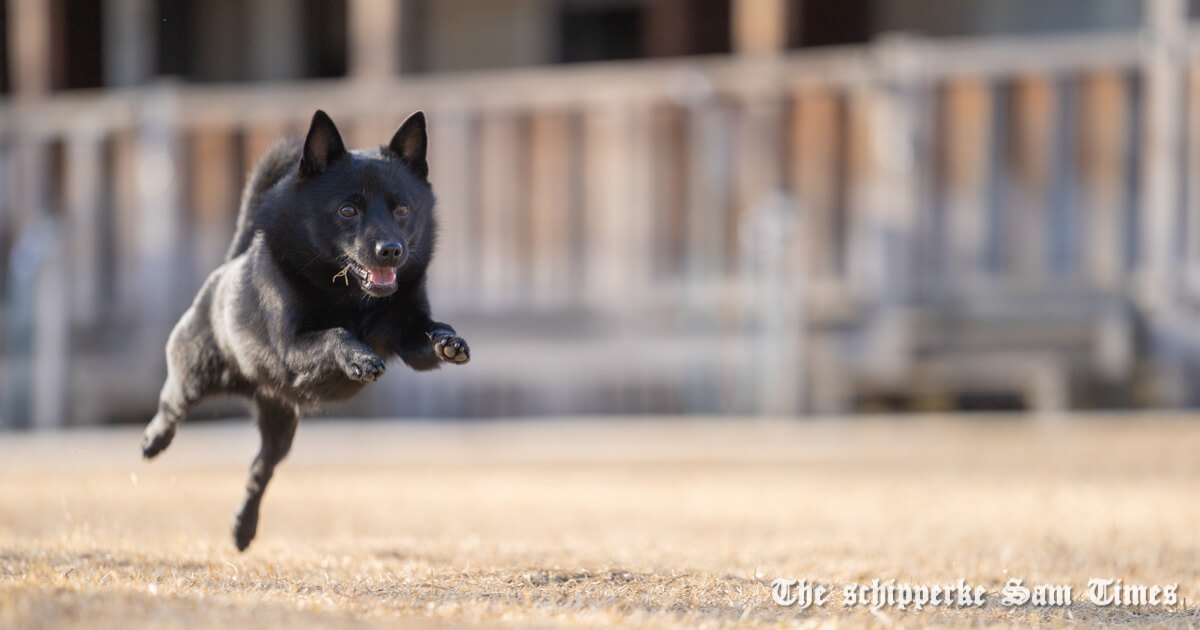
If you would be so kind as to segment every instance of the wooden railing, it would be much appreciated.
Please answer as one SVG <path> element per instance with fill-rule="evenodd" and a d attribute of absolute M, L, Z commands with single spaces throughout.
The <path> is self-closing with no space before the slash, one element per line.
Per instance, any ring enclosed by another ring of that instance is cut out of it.
<path fill-rule="evenodd" d="M 162 347 L 167 331 L 222 256 L 231 233 L 244 174 L 275 139 L 300 132 L 315 108 L 329 110 L 353 146 L 379 145 L 411 110 L 424 109 L 430 119 L 432 174 L 444 229 L 431 283 L 436 314 L 458 324 L 476 350 L 472 366 L 434 376 L 394 374 L 345 413 L 447 415 L 621 411 L 838 411 L 894 394 L 949 398 L 961 394 L 1012 393 L 1040 408 L 1071 404 L 1072 383 L 1126 383 L 1146 354 L 1133 342 L 1137 322 L 1171 322 L 1172 335 L 1184 330 L 1198 262 L 1200 85 L 1196 42 L 1156 57 L 1152 37 L 1132 34 L 962 41 L 885 40 L 876 45 L 782 56 L 687 59 L 412 78 L 384 85 L 345 81 L 224 87 L 164 84 L 142 89 L 61 94 L 37 103 L 0 104 L 6 288 L 8 423 L 135 417 L 150 409 L 163 372 Z M 1184 90 L 1186 118 L 1164 114 L 1192 135 L 1173 161 L 1162 163 L 1155 95 L 1145 86 L 1175 73 Z M 1141 171 L 1147 162 L 1193 175 L 1174 198 Z M 1167 250 L 1168 264 L 1147 254 Z"/>

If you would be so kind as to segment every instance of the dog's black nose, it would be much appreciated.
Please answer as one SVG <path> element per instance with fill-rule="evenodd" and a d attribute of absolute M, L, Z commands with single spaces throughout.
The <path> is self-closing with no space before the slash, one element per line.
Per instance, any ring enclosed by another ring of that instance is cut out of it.
<path fill-rule="evenodd" d="M 399 260 L 403 254 L 403 247 L 401 243 L 397 242 L 376 242 L 376 252 L 379 257 L 385 261 L 394 262 Z"/>

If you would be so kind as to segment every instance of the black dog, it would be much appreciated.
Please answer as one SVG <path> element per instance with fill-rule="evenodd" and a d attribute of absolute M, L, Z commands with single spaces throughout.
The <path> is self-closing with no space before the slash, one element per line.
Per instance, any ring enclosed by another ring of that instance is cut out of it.
<path fill-rule="evenodd" d="M 316 111 L 305 141 L 285 141 L 272 148 L 257 164 L 244 191 L 235 237 L 225 263 L 212 273 L 171 334 L 167 344 L 168 375 L 160 396 L 159 411 L 146 428 L 142 447 L 145 458 L 153 458 L 170 444 L 178 424 L 195 404 L 211 395 L 232 394 L 253 398 L 262 446 L 251 468 L 244 502 L 232 529 L 238 550 L 244 550 L 255 536 L 261 499 L 276 466 L 288 454 L 302 408 L 351 397 L 385 372 L 385 359 L 397 355 L 414 370 L 430 370 L 444 362 L 462 364 L 469 359 L 469 348 L 450 326 L 431 320 L 424 282 L 435 239 L 434 197 L 427 176 L 425 119 L 420 111 L 409 117 L 386 146 L 371 150 L 347 151 L 333 122 L 323 111 Z"/>

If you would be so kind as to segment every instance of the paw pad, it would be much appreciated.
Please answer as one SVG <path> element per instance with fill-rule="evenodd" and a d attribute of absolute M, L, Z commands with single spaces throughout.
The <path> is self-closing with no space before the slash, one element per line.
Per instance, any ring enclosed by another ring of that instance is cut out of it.
<path fill-rule="evenodd" d="M 444 334 L 438 335 L 436 334 L 432 336 L 433 347 L 436 354 L 441 360 L 450 363 L 461 364 L 468 363 L 470 356 L 470 351 L 467 342 L 462 338 L 452 334 Z"/>

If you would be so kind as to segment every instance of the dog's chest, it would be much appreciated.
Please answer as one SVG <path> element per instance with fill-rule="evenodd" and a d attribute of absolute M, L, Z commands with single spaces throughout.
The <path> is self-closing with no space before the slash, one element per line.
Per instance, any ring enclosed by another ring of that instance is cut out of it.
<path fill-rule="evenodd" d="M 322 329 L 340 327 L 349 331 L 377 354 L 385 358 L 394 353 L 399 344 L 403 325 L 403 314 L 389 308 L 378 308 L 378 309 L 358 311 L 346 311 L 323 319 L 324 321 L 314 322 L 314 329 Z"/>

